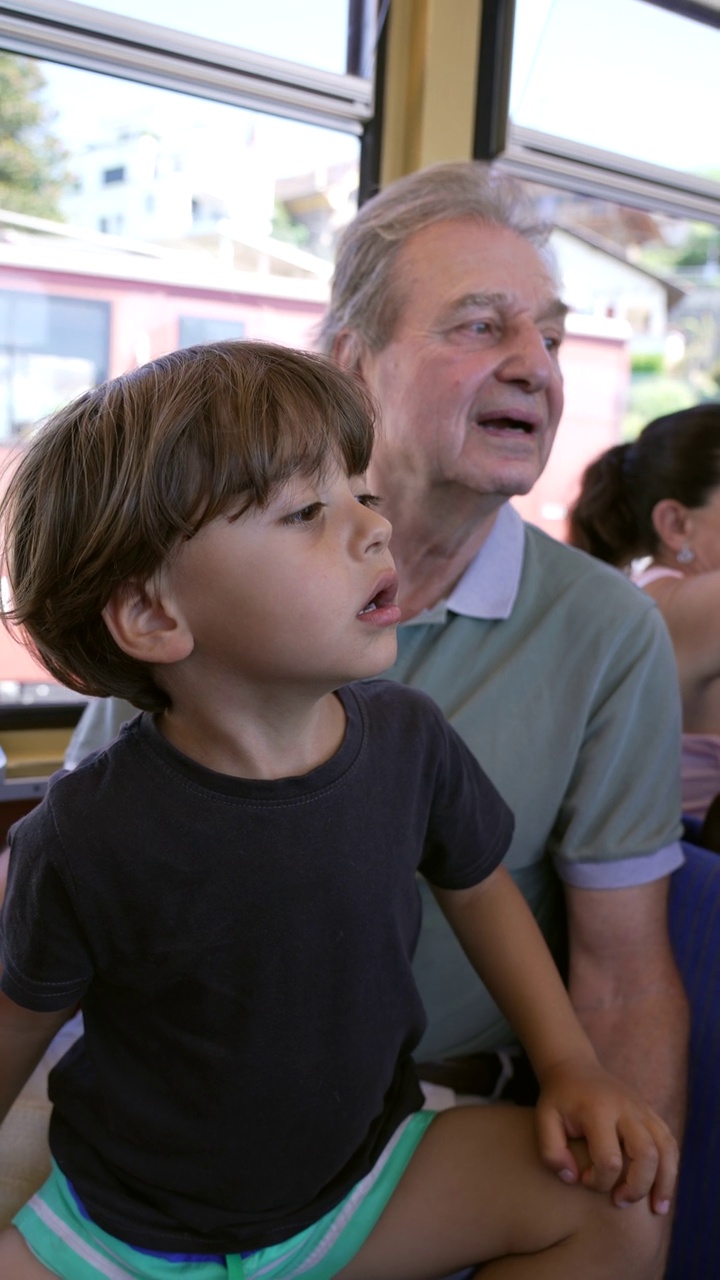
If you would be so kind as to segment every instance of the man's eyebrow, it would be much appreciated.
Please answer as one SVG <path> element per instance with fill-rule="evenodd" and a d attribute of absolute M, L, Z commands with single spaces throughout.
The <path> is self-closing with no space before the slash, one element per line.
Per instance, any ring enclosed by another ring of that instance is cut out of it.
<path fill-rule="evenodd" d="M 492 306 L 500 308 L 507 306 L 509 300 L 508 295 L 503 292 L 489 292 L 485 293 L 473 293 L 464 295 L 448 305 L 446 314 L 450 318 L 457 316 L 474 307 Z"/>
<path fill-rule="evenodd" d="M 569 313 L 570 309 L 569 305 L 563 302 L 560 298 L 555 298 L 543 312 L 539 318 L 542 320 L 558 318 L 564 320 Z"/>
<path fill-rule="evenodd" d="M 450 321 L 461 316 L 470 309 L 480 307 L 493 307 L 499 310 L 507 309 L 512 303 L 511 296 L 501 291 L 481 293 L 473 293 L 465 295 L 450 304 L 445 312 L 445 318 Z M 556 297 L 551 300 L 539 316 L 539 320 L 565 319 L 570 309 L 561 299 Z"/>

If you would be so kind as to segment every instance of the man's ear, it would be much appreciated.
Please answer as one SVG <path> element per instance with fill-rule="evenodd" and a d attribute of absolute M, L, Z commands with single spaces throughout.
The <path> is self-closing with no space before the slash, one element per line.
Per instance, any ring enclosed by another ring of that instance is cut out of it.
<path fill-rule="evenodd" d="M 335 338 L 332 349 L 332 357 L 340 367 L 350 372 L 356 373 L 362 376 L 363 368 L 364 344 L 357 333 L 351 330 L 342 330 Z"/>
<path fill-rule="evenodd" d="M 103 619 L 117 645 L 128 655 L 148 664 L 167 664 L 181 661 L 192 653 L 194 645 L 193 637 L 181 613 L 175 606 L 171 595 L 163 592 L 159 583 L 153 580 L 147 583 L 129 582 L 116 589 L 102 612 Z"/>
<path fill-rule="evenodd" d="M 653 509 L 651 518 L 656 534 L 663 545 L 675 554 L 684 546 L 687 545 L 692 532 L 692 514 L 686 506 L 674 498 L 667 498 L 658 502 Z"/>

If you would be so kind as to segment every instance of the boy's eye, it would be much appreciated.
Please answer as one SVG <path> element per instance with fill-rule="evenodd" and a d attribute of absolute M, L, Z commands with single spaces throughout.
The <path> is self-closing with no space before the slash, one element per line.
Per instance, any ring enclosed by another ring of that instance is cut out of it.
<path fill-rule="evenodd" d="M 382 498 L 376 495 L 369 493 L 363 493 L 356 495 L 356 500 L 362 505 L 370 509 L 376 509 L 382 504 Z"/>
<path fill-rule="evenodd" d="M 283 518 L 283 523 L 289 525 L 303 525 L 312 523 L 319 515 L 325 504 L 320 502 L 314 502 L 296 511 L 291 513 Z"/>

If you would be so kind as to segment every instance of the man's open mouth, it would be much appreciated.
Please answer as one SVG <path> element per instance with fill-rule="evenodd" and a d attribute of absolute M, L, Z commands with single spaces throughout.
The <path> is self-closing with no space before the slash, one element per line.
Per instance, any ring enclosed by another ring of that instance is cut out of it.
<path fill-rule="evenodd" d="M 476 420 L 476 425 L 485 430 L 510 431 L 514 433 L 531 435 L 534 434 L 536 428 L 533 422 L 521 419 L 516 419 L 508 417 L 499 417 L 495 418 L 481 419 Z"/>

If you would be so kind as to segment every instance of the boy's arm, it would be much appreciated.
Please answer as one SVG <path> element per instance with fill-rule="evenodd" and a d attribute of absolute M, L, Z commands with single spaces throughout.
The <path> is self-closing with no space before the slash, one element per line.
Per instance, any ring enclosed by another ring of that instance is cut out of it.
<path fill-rule="evenodd" d="M 4 992 L 0 991 L 0 1123 L 4 1118 L 56 1033 L 75 1011 L 76 1006 L 51 1013 L 31 1011 L 16 1004 Z"/>
<path fill-rule="evenodd" d="M 568 1145 L 568 1138 L 585 1137 L 593 1166 L 583 1176 L 583 1181 L 601 1191 L 614 1187 L 613 1198 L 617 1204 L 637 1199 L 651 1191 L 654 1209 L 666 1213 L 676 1173 L 677 1146 L 667 1127 L 637 1095 L 603 1070 L 574 1010 L 551 955 L 530 910 L 506 871 L 501 866 L 477 886 L 455 892 L 432 886 L 439 903 L 476 971 L 514 1028 L 527 1052 L 543 1091 L 538 1106 L 538 1132 L 542 1158 L 567 1181 L 578 1179 L 578 1167 Z"/>

